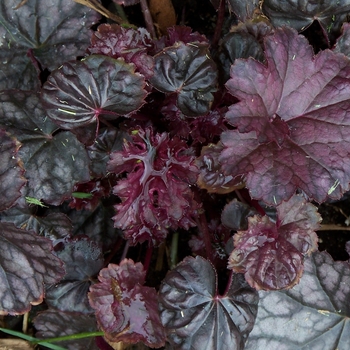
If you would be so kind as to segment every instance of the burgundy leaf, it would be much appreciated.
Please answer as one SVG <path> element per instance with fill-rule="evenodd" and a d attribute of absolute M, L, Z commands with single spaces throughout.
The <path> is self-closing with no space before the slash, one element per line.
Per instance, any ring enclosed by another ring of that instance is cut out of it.
<path fill-rule="evenodd" d="M 91 280 L 95 277 L 103 266 L 104 261 L 102 252 L 100 246 L 86 237 L 79 236 L 72 239 L 66 239 L 60 244 L 55 246 L 55 253 L 63 262 L 65 267 L 66 273 L 63 279 L 57 284 L 53 285 L 46 289 L 46 296 L 45 301 L 49 306 L 62 311 L 89 313 L 93 312 L 89 304 L 87 296 L 88 291 L 91 284 Z"/>
<path fill-rule="evenodd" d="M 106 119 L 115 119 L 119 116 L 128 114 L 140 108 L 146 95 L 144 78 L 138 73 L 134 73 L 134 67 L 123 61 L 100 55 L 91 55 L 84 60 L 66 63 L 50 75 L 42 90 L 42 100 L 48 116 L 61 127 L 69 130 L 84 126 L 90 126 L 94 132 L 86 136 L 86 128 L 79 131 L 79 136 L 90 146 L 96 137 L 99 115 Z"/>
<path fill-rule="evenodd" d="M 58 127 L 46 117 L 37 94 L 15 90 L 11 91 L 9 90 L 0 94 L 0 124 L 4 127 L 22 143 L 22 147 L 19 150 L 18 154 L 22 161 L 26 170 L 26 178 L 28 179 L 26 196 L 42 200 L 50 204 L 57 205 L 61 204 L 64 200 L 70 197 L 73 187 L 76 182 L 88 181 L 90 177 L 88 166 L 89 161 L 87 153 L 83 145 L 77 141 L 76 137 L 69 132 L 60 132 L 53 135 Z"/>
<path fill-rule="evenodd" d="M 210 262 L 200 257 L 195 258 L 187 257 L 171 271 L 167 275 L 161 285 L 159 293 L 161 316 L 162 321 L 167 331 L 169 340 L 174 349 L 243 349 L 245 340 L 253 327 L 257 311 L 258 296 L 256 291 L 250 288 L 240 274 L 234 274 L 229 289 L 225 295 L 219 295 L 217 291 L 217 275 L 216 271 Z"/>
<path fill-rule="evenodd" d="M 324 33 L 336 32 L 341 28 L 342 23 L 346 21 L 347 17 L 346 17 L 350 9 L 350 0 L 339 0 L 335 2 L 332 0 L 314 1 L 304 0 L 265 0 L 262 5 L 262 10 L 269 18 L 272 23 L 275 27 L 288 26 L 298 30 L 303 30 L 312 24 L 314 20 L 317 20 L 322 26 Z"/>
<path fill-rule="evenodd" d="M 160 91 L 168 93 L 177 93 L 178 97 L 177 101 L 179 109 L 186 115 L 190 116 L 205 115 L 209 110 L 210 105 L 213 100 L 213 94 L 216 90 L 217 76 L 217 71 L 215 63 L 209 56 L 208 45 L 203 43 L 185 44 L 181 42 L 177 42 L 171 47 L 166 48 L 154 57 L 155 61 L 155 71 L 154 75 L 150 80 L 151 84 Z"/>
<path fill-rule="evenodd" d="M 105 332 L 105 336 L 109 341 L 116 342 L 123 341 L 129 343 L 136 343 L 140 341 L 153 348 L 164 346 L 165 340 L 165 332 L 160 320 L 158 309 L 157 296 L 155 289 L 148 287 L 142 286 L 145 279 L 145 272 L 141 263 L 135 263 L 131 260 L 124 259 L 119 265 L 109 264 L 108 267 L 101 270 L 99 276 L 99 283 L 95 284 L 90 287 L 89 298 L 91 306 L 95 309 L 96 317 L 100 328 Z"/>
<path fill-rule="evenodd" d="M 303 36 L 298 36 L 295 30 L 285 27 L 277 30 L 275 34 L 266 38 L 266 47 L 267 67 L 252 59 L 244 60 L 237 60 L 231 69 L 231 78 L 226 85 L 231 94 L 238 98 L 240 102 L 231 106 L 226 116 L 227 120 L 238 129 L 223 133 L 221 138 L 224 148 L 219 158 L 224 174 L 233 176 L 246 175 L 246 183 L 253 198 L 264 200 L 268 204 L 276 205 L 283 200 L 287 200 L 300 188 L 312 199 L 322 203 L 327 197 L 338 198 L 349 188 L 350 174 L 350 164 L 348 160 L 350 155 L 350 61 L 345 57 L 327 50 L 321 52 L 314 57 L 312 48 Z"/>
<path fill-rule="evenodd" d="M 165 41 L 165 45 L 168 46 L 173 46 L 176 42 L 191 43 L 199 42 L 209 44 L 209 42 L 207 38 L 203 35 L 197 32 L 193 32 L 191 27 L 186 26 L 182 25 L 174 25 L 176 26 L 168 27 L 167 30 L 167 35 Z"/>
<path fill-rule="evenodd" d="M 99 15 L 87 7 L 70 0 L 30 0 L 25 5 L 15 9 L 16 1 L 10 0 L 2 0 L 0 6 L 0 71 L 2 72 L 0 80 L 0 89 L 20 88 L 26 91 L 40 87 L 40 82 L 38 78 L 38 73 L 27 55 L 29 49 L 43 69 L 53 70 L 58 67 L 64 62 L 83 55 L 88 44 L 92 32 L 89 28 L 99 20 Z"/>
<path fill-rule="evenodd" d="M 295 195 L 287 202 L 282 202 L 277 208 L 277 222 L 275 223 L 266 216 L 262 217 L 256 216 L 248 218 L 248 231 L 238 231 L 234 238 L 234 249 L 229 258 L 229 268 L 233 269 L 235 272 L 244 273 L 247 281 L 251 286 L 257 289 L 271 290 L 286 289 L 291 288 L 298 283 L 303 272 L 303 264 L 304 256 L 308 255 L 317 250 L 317 236 L 315 232 L 318 229 L 321 218 L 317 212 L 317 208 L 308 202 L 301 196 Z"/>
<path fill-rule="evenodd" d="M 0 212 L 12 206 L 21 195 L 20 190 L 26 184 L 26 179 L 23 177 L 24 171 L 23 165 L 17 155 L 20 143 L 13 138 L 3 130 L 0 129 L 0 191 L 1 194 L 0 199 Z"/>
<path fill-rule="evenodd" d="M 260 10 L 259 9 L 259 0 L 228 0 L 229 7 L 231 11 L 235 13 L 238 19 L 242 22 L 248 21 L 246 20 L 248 19 L 252 19 L 255 12 Z"/>
<path fill-rule="evenodd" d="M 350 265 L 346 262 L 334 262 L 327 252 L 316 252 L 309 258 L 305 259 L 305 270 L 299 284 L 287 291 L 259 292 L 260 297 L 258 314 L 252 331 L 245 346 L 245 350 L 268 349 L 274 350 L 311 349 L 315 350 L 336 349 L 348 349 L 350 345 L 350 327 L 349 323 L 350 311 L 349 305 L 350 295 L 349 287 L 350 283 Z"/>
<path fill-rule="evenodd" d="M 148 80 L 153 74 L 153 70 L 154 64 L 152 56 L 147 55 L 147 52 L 153 48 L 153 41 L 149 33 L 143 28 L 138 28 L 137 30 L 129 28 L 123 28 L 122 26 L 115 24 L 101 24 L 91 38 L 91 44 L 88 50 L 89 53 L 109 56 L 115 58 L 124 58 L 127 63 L 133 63 L 137 71 L 141 73 Z"/>
<path fill-rule="evenodd" d="M 154 135 L 151 129 L 147 128 L 146 130 L 138 129 L 131 132 L 132 142 L 125 141 L 123 151 L 113 152 L 107 170 L 114 173 L 119 174 L 124 172 L 128 173 L 127 177 L 118 181 L 113 192 L 121 198 L 122 203 L 115 206 L 117 214 L 113 217 L 116 227 L 124 230 L 125 237 L 133 244 L 147 240 L 157 244 L 164 240 L 169 229 L 188 228 L 196 225 L 194 218 L 197 216 L 198 204 L 194 201 L 190 186 L 195 183 L 197 175 L 197 168 L 194 164 L 194 159 L 185 142 L 176 137 L 170 139 L 166 133 Z"/>
<path fill-rule="evenodd" d="M 40 304 L 43 300 L 44 294 L 44 284 L 52 284 L 56 283 L 63 277 L 64 273 L 60 259 L 52 254 L 52 244 L 50 240 L 39 236 L 31 232 L 17 228 L 11 223 L 0 222 L 0 241 L 1 249 L 0 264 L 1 268 L 0 281 L 0 314 L 4 315 L 9 314 L 14 315 L 23 314 L 29 311 L 32 305 Z"/>
<path fill-rule="evenodd" d="M 96 319 L 95 319 L 94 315 L 88 315 L 76 312 L 63 312 L 51 309 L 39 313 L 34 319 L 33 322 L 37 331 L 35 335 L 38 339 L 52 338 L 88 332 L 93 332 L 97 331 Z M 70 350 L 98 350 L 94 336 L 82 339 L 75 339 L 54 343 Z"/>

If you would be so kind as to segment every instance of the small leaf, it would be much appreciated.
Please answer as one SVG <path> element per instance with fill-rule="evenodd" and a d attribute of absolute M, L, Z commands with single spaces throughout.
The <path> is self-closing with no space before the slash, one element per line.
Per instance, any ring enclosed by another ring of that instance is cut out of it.
<path fill-rule="evenodd" d="M 192 349 L 196 350 L 209 349 L 243 349 L 245 341 L 253 326 L 257 311 L 258 296 L 256 291 L 249 287 L 240 274 L 234 274 L 229 290 L 224 296 L 218 295 L 217 288 L 217 275 L 216 271 L 210 262 L 198 256 L 195 258 L 187 257 L 176 267 L 168 273 L 161 285 L 159 293 L 161 316 L 162 322 L 166 328 L 169 340 L 174 349 Z"/>
<path fill-rule="evenodd" d="M 166 48 L 154 57 L 155 61 L 155 71 L 154 75 L 150 80 L 151 84 L 160 91 L 168 93 L 178 93 L 177 103 L 180 109 L 186 116 L 196 116 L 206 114 L 209 110 L 210 105 L 214 98 L 212 93 L 216 91 L 217 77 L 217 70 L 214 62 L 209 55 L 208 45 L 203 43 L 190 43 L 186 44 L 179 42 L 173 46 Z"/>
<path fill-rule="evenodd" d="M 259 0 L 227 0 L 230 10 L 235 13 L 240 22 L 246 22 L 248 18 L 249 19 L 252 19 L 255 12 L 259 10 Z"/>
<path fill-rule="evenodd" d="M 9 314 L 14 315 L 23 314 L 29 311 L 32 305 L 36 305 L 42 302 L 44 295 L 44 284 L 53 284 L 58 282 L 64 275 L 64 270 L 61 265 L 61 260 L 52 254 L 52 244 L 50 240 L 39 236 L 33 233 L 17 228 L 11 223 L 0 222 L 0 244 L 2 248 L 0 259 L 1 272 L 0 277 L 0 314 L 4 315 Z"/>
<path fill-rule="evenodd" d="M 31 197 L 26 196 L 25 199 L 27 203 L 33 205 L 37 205 L 41 207 L 48 207 L 46 206 L 42 203 L 40 199 L 38 199 Z"/>
<path fill-rule="evenodd" d="M 73 191 L 72 196 L 79 199 L 89 199 L 93 197 L 94 196 L 90 193 L 78 192 L 74 192 Z"/>
<path fill-rule="evenodd" d="M 244 273 L 247 281 L 251 286 L 257 289 L 272 290 L 291 288 L 298 283 L 303 272 L 303 257 L 317 250 L 317 236 L 315 232 L 318 228 L 321 217 L 317 212 L 317 208 L 311 204 L 306 202 L 302 196 L 294 195 L 289 201 L 281 203 L 277 208 L 277 222 L 275 223 L 266 216 L 262 217 L 256 216 L 248 218 L 248 230 L 244 231 L 238 231 L 234 237 L 234 245 L 235 247 L 230 256 L 228 267 L 239 273 Z"/>
<path fill-rule="evenodd" d="M 299 284 L 287 291 L 279 291 L 259 292 L 260 299 L 258 313 L 253 330 L 250 334 L 244 350 L 268 349 L 275 350 L 284 349 L 288 350 L 297 349 L 329 350 L 334 349 L 345 350 L 350 348 L 350 326 L 349 322 L 350 312 L 349 304 L 350 296 L 349 286 L 350 282 L 350 265 L 346 262 L 335 262 L 327 252 L 317 252 L 305 259 L 304 272 Z"/>
<path fill-rule="evenodd" d="M 165 341 L 165 332 L 160 320 L 157 302 L 157 295 L 155 289 L 148 287 L 142 286 L 145 279 L 145 272 L 141 263 L 135 263 L 131 260 L 123 260 L 119 266 L 114 264 L 109 264 L 108 267 L 101 270 L 99 276 L 99 282 L 90 287 L 89 298 L 91 306 L 95 309 L 97 320 L 100 327 L 105 333 L 105 336 L 109 341 L 116 342 L 122 341 L 132 343 L 142 342 L 151 347 L 160 347 L 164 345 Z"/>

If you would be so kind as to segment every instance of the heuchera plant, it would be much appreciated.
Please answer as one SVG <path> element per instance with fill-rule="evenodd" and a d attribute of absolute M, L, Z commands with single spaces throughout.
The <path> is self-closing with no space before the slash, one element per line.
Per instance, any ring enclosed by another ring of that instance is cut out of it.
<path fill-rule="evenodd" d="M 308 349 L 350 349 L 350 267 L 348 261 L 334 261 L 328 253 L 318 251 L 318 231 L 321 227 L 320 204 L 340 201 L 348 195 L 350 179 L 350 26 L 346 21 L 350 1 L 262 1 L 210 0 L 207 7 L 218 17 L 215 30 L 203 34 L 184 24 L 161 29 L 150 17 L 155 1 L 105 1 L 103 6 L 97 0 L 27 0 L 15 5 L 12 0 L 3 0 L 0 5 L 0 287 L 0 314 L 12 316 L 29 313 L 34 337 L 3 328 L 33 343 L 55 349 L 119 349 L 138 342 L 146 348 L 187 349 Z M 144 14 L 146 29 L 133 22 L 135 13 Z"/>

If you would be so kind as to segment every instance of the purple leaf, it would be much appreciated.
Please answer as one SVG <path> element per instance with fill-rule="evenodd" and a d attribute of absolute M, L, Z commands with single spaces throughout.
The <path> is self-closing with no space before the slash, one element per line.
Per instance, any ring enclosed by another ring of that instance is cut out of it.
<path fill-rule="evenodd" d="M 152 56 L 147 55 L 147 51 L 152 50 L 154 44 L 150 34 L 143 28 L 138 28 L 137 30 L 129 28 L 124 28 L 116 24 L 101 24 L 91 38 L 91 44 L 87 51 L 90 53 L 103 55 L 115 58 L 124 58 L 127 63 L 133 63 L 137 71 L 141 73 L 148 80 L 153 74 L 154 61 Z"/>
<path fill-rule="evenodd" d="M 29 311 L 32 305 L 36 305 L 42 302 L 44 295 L 44 284 L 53 284 L 58 282 L 64 275 L 64 271 L 61 261 L 51 253 L 52 248 L 52 244 L 50 240 L 39 236 L 31 232 L 17 228 L 11 223 L 0 222 L 0 241 L 1 249 L 0 264 L 1 268 L 0 281 L 0 314 L 4 315 L 9 314 L 14 315 L 23 314 Z"/>
<path fill-rule="evenodd" d="M 267 15 L 272 23 L 276 27 L 289 26 L 299 31 L 307 28 L 316 20 L 320 23 L 323 29 L 324 33 L 336 32 L 341 28 L 342 23 L 346 21 L 347 15 L 350 9 L 350 0 L 340 0 L 335 2 L 331 0 L 316 1 L 302 0 L 264 0 L 262 7 L 263 13 Z"/>
<path fill-rule="evenodd" d="M 35 327 L 37 331 L 35 335 L 38 339 L 52 338 L 88 332 L 93 332 L 97 331 L 96 319 L 95 319 L 94 315 L 88 315 L 76 312 L 65 312 L 49 309 L 38 314 L 33 321 Z M 57 342 L 57 345 L 64 347 L 70 350 L 98 350 L 94 337 L 88 337 L 90 338 L 78 339 L 73 339 L 69 341 Z"/>
<path fill-rule="evenodd" d="M 99 283 L 95 284 L 90 287 L 89 298 L 91 306 L 95 309 L 97 321 L 101 329 L 105 332 L 105 336 L 109 341 L 116 342 L 123 341 L 129 343 L 136 343 L 140 341 L 153 348 L 157 348 L 163 346 L 165 342 L 165 332 L 160 320 L 157 301 L 157 295 L 155 289 L 143 286 L 146 274 L 141 263 L 135 263 L 131 260 L 124 259 L 119 265 L 109 264 L 108 267 L 101 270 L 99 276 Z"/>
<path fill-rule="evenodd" d="M 334 48 L 333 47 L 333 51 L 338 53 L 342 53 L 348 57 L 350 56 L 350 47 L 349 43 L 350 39 L 350 24 L 348 23 L 344 23 L 342 27 L 342 33 L 338 38 Z"/>
<path fill-rule="evenodd" d="M 138 73 L 134 73 L 134 67 L 121 60 L 117 60 L 106 56 L 92 55 L 83 60 L 66 63 L 50 75 L 42 90 L 42 98 L 43 104 L 49 117 L 62 128 L 72 130 L 84 126 L 90 126 L 91 135 L 86 135 L 86 128 L 81 129 L 79 133 L 83 142 L 89 145 L 95 140 L 100 115 L 107 119 L 114 119 L 137 110 L 143 105 L 146 94 L 144 78 Z"/>
<path fill-rule="evenodd" d="M 151 84 L 160 91 L 168 93 L 178 93 L 177 101 L 179 109 L 187 116 L 195 116 L 207 114 L 210 104 L 213 100 L 213 94 L 216 90 L 217 76 L 217 71 L 215 63 L 209 56 L 208 45 L 203 43 L 185 44 L 181 42 L 177 42 L 171 47 L 166 48 L 154 57 L 155 61 L 155 71 L 154 75 L 150 80 Z"/>
<path fill-rule="evenodd" d="M 140 0 L 112 0 L 117 4 L 127 6 L 129 6 L 134 5 L 140 2 Z"/>
<path fill-rule="evenodd" d="M 45 300 L 49 306 L 62 311 L 89 313 L 93 312 L 88 302 L 87 294 L 93 277 L 95 277 L 103 266 L 104 261 L 102 252 L 99 245 L 85 237 L 75 237 L 72 239 L 67 239 L 62 243 L 55 247 L 55 253 L 64 263 L 66 273 L 63 279 L 57 284 L 53 285 L 46 289 L 46 296 Z"/>
<path fill-rule="evenodd" d="M 12 206 L 21 195 L 20 191 L 27 181 L 23 176 L 24 170 L 22 163 L 18 157 L 17 154 L 21 144 L 4 131 L 5 130 L 0 129 L 0 156 L 1 154 L 0 163 L 0 211 L 5 210 Z"/>
<path fill-rule="evenodd" d="M 248 21 L 246 20 L 248 19 L 252 19 L 255 12 L 260 10 L 259 9 L 259 0 L 227 0 L 230 10 L 235 13 L 238 19 L 242 22 Z"/>
<path fill-rule="evenodd" d="M 350 281 L 350 265 L 346 262 L 334 262 L 327 252 L 317 252 L 305 260 L 305 270 L 299 284 L 287 291 L 273 292 L 259 292 L 260 297 L 258 314 L 253 330 L 250 334 L 244 350 L 268 349 L 272 350 L 311 349 L 315 350 L 334 349 L 348 349 L 350 345 L 349 335 L 350 331 L 349 319 L 350 313 L 349 307 L 350 293 L 349 289 Z"/>
<path fill-rule="evenodd" d="M 15 90 L 11 91 L 9 90 L 0 94 L 0 124 L 9 132 L 15 136 L 22 144 L 18 154 L 22 161 L 26 170 L 26 178 L 28 179 L 26 196 L 41 199 L 47 203 L 55 205 L 61 204 L 63 200 L 69 198 L 76 182 L 88 181 L 90 177 L 88 166 L 89 161 L 87 153 L 83 146 L 71 132 L 60 132 L 52 135 L 58 128 L 46 117 L 37 94 Z"/>
<path fill-rule="evenodd" d="M 244 273 L 247 281 L 251 286 L 257 289 L 272 290 L 291 288 L 298 283 L 303 271 L 303 257 L 317 250 L 317 236 L 315 232 L 318 229 L 321 218 L 317 212 L 317 208 L 308 202 L 300 195 L 295 195 L 287 202 L 282 202 L 277 208 L 277 222 L 275 223 L 266 216 L 262 217 L 256 216 L 248 218 L 248 231 L 238 231 L 234 237 L 234 249 L 229 258 L 229 268 L 233 269 L 235 272 Z"/>
<path fill-rule="evenodd" d="M 167 275 L 161 285 L 159 293 L 161 316 L 162 321 L 168 333 L 168 339 L 173 347 L 177 349 L 243 349 L 245 340 L 253 327 L 257 311 L 258 296 L 256 291 L 250 288 L 240 274 L 234 274 L 228 292 L 222 296 L 217 293 L 217 275 L 216 271 L 210 262 L 200 257 L 187 257 L 171 271 Z"/>
<path fill-rule="evenodd" d="M 123 151 L 113 152 L 107 170 L 116 174 L 128 173 L 127 177 L 119 180 L 113 192 L 121 198 L 122 203 L 115 205 L 116 214 L 113 218 L 115 222 L 115 227 L 123 229 L 126 239 L 130 239 L 130 243 L 134 244 L 148 240 L 154 244 L 162 242 L 167 235 L 168 229 L 188 228 L 196 225 L 195 219 L 199 207 L 189 186 L 195 183 L 197 175 L 197 168 L 194 164 L 194 157 L 185 142 L 176 137 L 169 139 L 168 133 L 153 134 L 151 128 L 145 130 L 137 129 L 131 132 L 132 142 L 125 141 Z"/>
<path fill-rule="evenodd" d="M 314 57 L 312 47 L 308 45 L 307 40 L 288 27 L 276 30 L 275 34 L 266 38 L 266 47 L 267 67 L 252 59 L 244 60 L 237 60 L 231 69 L 231 78 L 226 84 L 228 90 L 241 101 L 231 106 L 226 116 L 228 122 L 238 129 L 223 133 L 221 138 L 224 148 L 219 158 L 224 174 L 234 176 L 246 174 L 246 184 L 253 198 L 264 200 L 268 204 L 276 205 L 283 200 L 287 200 L 300 188 L 311 198 L 321 203 L 328 197 L 337 199 L 349 188 L 350 174 L 350 164 L 348 160 L 350 153 L 350 83 L 350 61 L 345 57 L 327 50 L 321 52 Z"/>
<path fill-rule="evenodd" d="M 71 0 L 47 0 L 43 2 L 39 0 L 29 0 L 25 5 L 15 9 L 15 2 L 11 0 L 2 0 L 0 6 L 0 71 L 2 72 L 0 82 L 0 89 L 19 88 L 25 90 L 35 89 L 41 85 L 37 77 L 38 73 L 27 56 L 27 51 L 31 50 L 43 69 L 53 70 L 67 60 L 74 59 L 78 56 L 83 55 L 89 41 L 92 32 L 89 28 L 99 20 L 99 15 L 94 11 Z"/>

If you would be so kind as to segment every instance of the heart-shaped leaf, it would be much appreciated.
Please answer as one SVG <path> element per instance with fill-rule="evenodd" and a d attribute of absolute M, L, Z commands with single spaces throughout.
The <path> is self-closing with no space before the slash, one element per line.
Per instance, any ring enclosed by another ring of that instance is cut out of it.
<path fill-rule="evenodd" d="M 203 258 L 198 256 L 195 258 L 187 257 L 175 268 L 167 274 L 160 287 L 159 297 L 162 322 L 167 330 L 169 341 L 175 349 L 192 349 L 196 350 L 209 349 L 243 349 L 246 338 L 253 327 L 257 311 L 258 295 L 244 280 L 243 276 L 239 274 L 234 274 L 229 289 L 225 295 L 218 295 L 217 286 L 217 274 L 212 264 Z"/>

